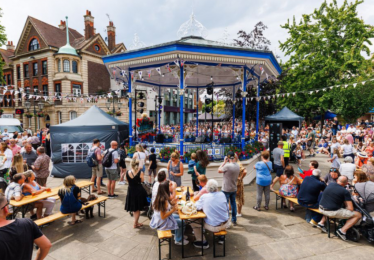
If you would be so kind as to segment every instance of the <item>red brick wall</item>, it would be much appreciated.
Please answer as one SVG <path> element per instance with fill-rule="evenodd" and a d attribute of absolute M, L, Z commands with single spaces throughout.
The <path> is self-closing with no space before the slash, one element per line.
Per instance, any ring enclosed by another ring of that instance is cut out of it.
<path fill-rule="evenodd" d="M 96 93 L 101 90 L 105 91 L 109 91 L 110 89 L 110 77 L 105 65 L 92 62 L 88 61 L 88 92 L 91 93 Z"/>
<path fill-rule="evenodd" d="M 34 27 L 32 27 L 25 41 L 23 48 L 19 50 L 17 54 L 23 54 L 27 52 L 28 52 L 29 44 L 30 43 L 32 38 L 36 38 L 39 42 L 40 48 L 41 49 L 45 47 L 47 47 L 46 46 L 37 32 Z"/>

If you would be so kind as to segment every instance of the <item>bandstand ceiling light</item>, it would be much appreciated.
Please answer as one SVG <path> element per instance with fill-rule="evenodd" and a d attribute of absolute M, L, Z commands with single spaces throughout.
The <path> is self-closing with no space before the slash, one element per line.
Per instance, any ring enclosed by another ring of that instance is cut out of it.
<path fill-rule="evenodd" d="M 162 74 L 162 77 L 166 76 L 164 75 L 166 74 Z"/>
<path fill-rule="evenodd" d="M 210 80 L 213 81 L 213 76 L 211 76 Z"/>
<path fill-rule="evenodd" d="M 241 95 L 244 99 L 246 97 L 248 93 L 246 91 L 242 91 L 241 94 Z"/>
<path fill-rule="evenodd" d="M 110 109 L 111 103 L 112 102 L 107 101 L 105 104 L 107 109 Z"/>

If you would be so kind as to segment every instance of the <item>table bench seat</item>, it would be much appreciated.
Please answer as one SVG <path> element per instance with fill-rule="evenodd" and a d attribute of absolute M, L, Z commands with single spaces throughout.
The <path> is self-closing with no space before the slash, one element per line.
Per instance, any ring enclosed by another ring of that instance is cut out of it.
<path fill-rule="evenodd" d="M 274 190 L 274 192 L 276 195 L 278 197 L 289 200 L 289 201 L 294 203 L 298 205 L 299 205 L 298 200 L 297 198 L 289 197 L 287 197 L 280 195 L 279 191 Z M 320 209 L 314 209 L 310 208 L 308 209 L 317 213 L 322 214 L 319 210 Z"/>
<path fill-rule="evenodd" d="M 172 234 L 171 230 L 157 230 L 158 239 L 159 243 L 159 260 L 161 260 L 161 247 L 163 243 L 163 242 L 167 242 L 169 246 L 169 259 L 171 259 L 171 248 Z"/>

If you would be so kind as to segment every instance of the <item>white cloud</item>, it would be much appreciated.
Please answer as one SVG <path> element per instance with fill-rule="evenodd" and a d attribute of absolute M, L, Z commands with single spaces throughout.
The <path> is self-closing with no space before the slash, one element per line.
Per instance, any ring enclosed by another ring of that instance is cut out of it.
<path fill-rule="evenodd" d="M 69 26 L 84 34 L 84 26 L 83 19 L 86 9 L 90 10 L 95 18 L 95 28 L 105 37 L 105 30 L 108 23 L 107 12 L 116 26 L 117 34 L 117 42 L 124 42 L 127 47 L 131 45 L 135 31 L 142 41 L 148 45 L 177 40 L 177 31 L 180 25 L 187 20 L 193 9 L 197 19 L 209 30 L 209 39 L 216 40 L 222 38 L 225 27 L 232 38 L 236 38 L 236 34 L 240 30 L 250 31 L 257 22 L 261 21 L 269 27 L 265 34 L 272 44 L 271 49 L 283 58 L 278 41 L 284 41 L 287 37 L 287 32 L 280 28 L 280 24 L 285 24 L 288 19 L 292 20 L 294 15 L 298 21 L 302 14 L 308 14 L 320 6 L 323 0 L 290 0 L 286 1 L 272 0 L 255 1 L 251 0 L 201 0 L 197 1 L 165 0 L 160 1 L 150 0 L 137 1 L 123 0 L 113 0 L 105 2 L 96 0 L 66 0 L 62 1 L 50 0 L 14 0 L 1 2 L 0 6 L 3 10 L 3 17 L 0 22 L 5 26 L 8 39 L 17 44 L 28 14 L 29 15 L 56 26 L 69 15 Z M 358 8 L 358 15 L 363 18 L 366 23 L 374 24 L 374 16 L 372 12 L 374 8 L 374 1 L 368 0 Z M 344 0 L 338 0 L 340 4 Z"/>

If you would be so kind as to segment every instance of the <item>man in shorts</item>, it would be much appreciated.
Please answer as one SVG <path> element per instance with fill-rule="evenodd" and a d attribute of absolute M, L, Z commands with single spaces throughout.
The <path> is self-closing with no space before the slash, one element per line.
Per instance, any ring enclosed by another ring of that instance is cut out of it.
<path fill-rule="evenodd" d="M 152 174 L 155 180 L 156 176 L 157 163 L 156 159 L 155 148 L 152 147 L 151 149 L 151 153 L 148 158 L 149 158 L 148 175 L 149 173 L 149 183 L 152 183 Z"/>
<path fill-rule="evenodd" d="M 118 195 L 114 193 L 116 181 L 119 179 L 119 174 L 118 163 L 120 158 L 117 150 L 118 144 L 115 140 L 111 142 L 111 147 L 108 151 L 108 152 L 112 152 L 112 165 L 109 167 L 105 167 L 105 169 L 108 179 L 108 188 L 107 186 L 108 192 L 108 199 L 112 199 L 119 196 Z"/>
<path fill-rule="evenodd" d="M 284 145 L 283 141 L 279 141 L 278 143 L 278 147 L 274 149 L 272 153 L 274 161 L 274 168 L 273 168 L 276 174 L 276 176 L 280 177 L 283 173 L 285 167 L 284 154 L 283 145 Z"/>
<path fill-rule="evenodd" d="M 346 234 L 347 230 L 356 224 L 360 220 L 362 216 L 360 212 L 354 211 L 353 204 L 350 193 L 345 187 L 348 183 L 348 178 L 345 176 L 340 176 L 337 181 L 337 183 L 330 183 L 324 191 L 319 206 L 319 210 L 325 217 L 318 223 L 318 227 L 323 230 L 324 224 L 326 220 L 326 216 L 341 219 L 345 219 L 347 220 L 344 226 L 338 230 L 336 232 L 342 240 L 346 241 Z M 340 207 L 344 204 L 345 208 Z"/>
<path fill-rule="evenodd" d="M 315 153 L 314 149 L 315 145 L 315 133 L 314 133 L 312 128 L 310 126 L 308 129 L 308 140 L 307 145 L 308 143 L 308 149 L 310 153 L 309 156 L 311 157 L 315 157 Z"/>
<path fill-rule="evenodd" d="M 91 182 L 95 182 L 96 177 L 97 179 L 96 181 L 97 185 L 97 189 L 94 188 L 94 185 L 92 185 L 92 190 L 93 192 L 97 191 L 97 194 L 105 194 L 105 192 L 101 190 L 101 180 L 103 176 L 102 156 L 101 151 L 101 145 L 99 139 L 95 139 L 94 138 L 93 143 L 91 150 L 94 150 L 95 155 L 96 159 L 97 165 L 96 167 L 92 167 L 92 175 Z"/>

